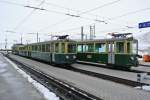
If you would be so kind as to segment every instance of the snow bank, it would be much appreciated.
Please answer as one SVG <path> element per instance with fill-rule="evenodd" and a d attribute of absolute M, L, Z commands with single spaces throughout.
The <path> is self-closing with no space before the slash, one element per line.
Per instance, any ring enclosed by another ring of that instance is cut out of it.
<path fill-rule="evenodd" d="M 142 86 L 142 89 L 148 91 L 150 91 L 150 86 Z"/>
<path fill-rule="evenodd" d="M 28 80 L 28 82 L 29 82 L 34 85 L 34 88 L 35 86 L 37 90 L 44 95 L 44 97 L 48 100 L 59 100 L 58 96 L 57 98 L 55 94 L 51 92 L 45 87 L 30 77 L 29 75 L 19 68 L 18 67 L 18 66 L 11 61 L 5 57 L 6 60 L 19 72 L 22 76 Z"/>
<path fill-rule="evenodd" d="M 0 62 L 0 67 L 6 67 L 7 65 L 7 64 L 1 61 Z"/>
<path fill-rule="evenodd" d="M 138 89 L 141 89 L 147 91 L 149 91 L 150 93 L 150 86 L 147 86 L 146 85 L 142 86 L 141 87 L 139 86 L 134 88 Z"/>

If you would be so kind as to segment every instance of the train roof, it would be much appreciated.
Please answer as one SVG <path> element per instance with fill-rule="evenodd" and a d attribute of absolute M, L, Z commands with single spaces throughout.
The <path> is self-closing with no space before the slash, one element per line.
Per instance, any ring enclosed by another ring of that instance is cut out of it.
<path fill-rule="evenodd" d="M 75 40 L 67 39 L 61 39 L 59 40 L 53 40 L 41 42 L 28 44 L 26 45 L 32 45 L 45 44 L 56 42 L 77 42 Z"/>
<path fill-rule="evenodd" d="M 76 42 L 80 43 L 84 43 L 87 42 L 85 43 L 92 42 L 107 42 L 120 41 L 126 41 L 124 40 L 133 41 L 138 41 L 132 37 L 128 38 L 115 38 L 103 39 L 99 39 L 89 40 L 85 40 L 81 41 L 81 40 Z"/>
<path fill-rule="evenodd" d="M 12 48 L 13 47 L 17 47 L 20 46 L 20 47 L 25 45 L 21 44 L 13 44 Z"/>

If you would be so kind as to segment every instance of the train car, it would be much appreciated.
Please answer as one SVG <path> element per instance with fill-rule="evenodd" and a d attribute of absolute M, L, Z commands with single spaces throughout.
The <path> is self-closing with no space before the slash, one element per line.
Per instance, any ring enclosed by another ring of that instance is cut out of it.
<path fill-rule="evenodd" d="M 137 60 L 138 52 L 138 40 L 137 40 L 132 37 L 126 37 L 124 36 L 120 38 L 117 37 L 108 39 L 104 39 L 90 40 L 78 41 L 77 46 L 77 61 L 83 63 L 88 63 L 101 64 L 105 64 L 110 65 L 114 67 L 121 67 L 130 68 L 132 66 L 138 66 L 138 58 Z"/>
<path fill-rule="evenodd" d="M 12 53 L 18 55 L 19 53 L 19 48 L 24 46 L 21 44 L 14 44 L 12 47 Z"/>
<path fill-rule="evenodd" d="M 61 40 L 56 40 L 43 42 L 28 44 L 23 46 L 17 47 L 19 48 L 18 51 L 19 52 L 18 55 L 28 57 L 34 59 L 36 59 L 42 61 L 47 62 L 51 64 L 64 65 L 69 65 L 76 62 L 76 42 L 72 40 L 66 39 L 59 39 Z"/>

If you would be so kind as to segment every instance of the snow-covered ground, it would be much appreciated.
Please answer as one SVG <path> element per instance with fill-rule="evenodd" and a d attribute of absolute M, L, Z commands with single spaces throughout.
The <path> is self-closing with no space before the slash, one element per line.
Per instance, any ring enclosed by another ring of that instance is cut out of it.
<path fill-rule="evenodd" d="M 43 97 L 44 96 L 46 100 L 59 100 L 59 96 L 58 98 L 54 93 L 51 92 L 45 87 L 30 77 L 29 75 L 19 68 L 18 67 L 18 66 L 11 61 L 5 57 L 6 60 L 19 72 L 22 76 L 28 80 L 28 82 L 29 82 L 34 85 L 34 86 L 42 95 L 43 93 Z M 0 61 L 0 66 L 5 66 L 5 63 L 4 63 Z"/>

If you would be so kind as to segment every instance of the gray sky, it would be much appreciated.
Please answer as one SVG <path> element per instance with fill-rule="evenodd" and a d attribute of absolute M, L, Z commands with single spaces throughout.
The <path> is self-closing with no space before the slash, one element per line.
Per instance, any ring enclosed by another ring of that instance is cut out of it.
<path fill-rule="evenodd" d="M 138 27 L 138 23 L 148 21 L 150 21 L 150 0 L 43 0 L 0 0 L 0 13 L 1 11 L 0 18 L 0 48 L 4 48 L 5 41 L 6 35 L 8 39 L 8 42 L 9 48 L 13 43 L 20 42 L 20 37 L 22 33 L 23 35 L 23 43 L 27 43 L 27 40 L 30 44 L 32 42 L 36 42 L 36 34 L 26 34 L 29 33 L 34 33 L 38 32 L 41 34 L 39 34 L 41 41 L 48 40 L 51 38 L 47 35 L 50 34 L 56 35 L 61 34 L 69 34 L 71 38 L 75 39 L 80 38 L 80 27 L 84 25 L 84 33 L 88 35 L 89 37 L 89 26 L 95 24 L 96 28 L 96 38 L 104 38 L 108 32 L 133 32 L 134 36 L 136 36 L 146 32 L 150 32 L 150 28 L 140 29 L 139 31 Z M 35 10 L 31 8 L 25 7 L 23 6 L 30 6 L 34 7 L 43 8 L 47 10 Z M 79 15 L 81 17 L 72 17 L 65 14 Z M 5 32 L 9 30 L 16 32 L 17 33 L 13 33 Z M 105 22 L 99 22 L 94 20 L 100 20 Z M 134 28 L 129 28 L 126 26 L 132 27 Z"/>

